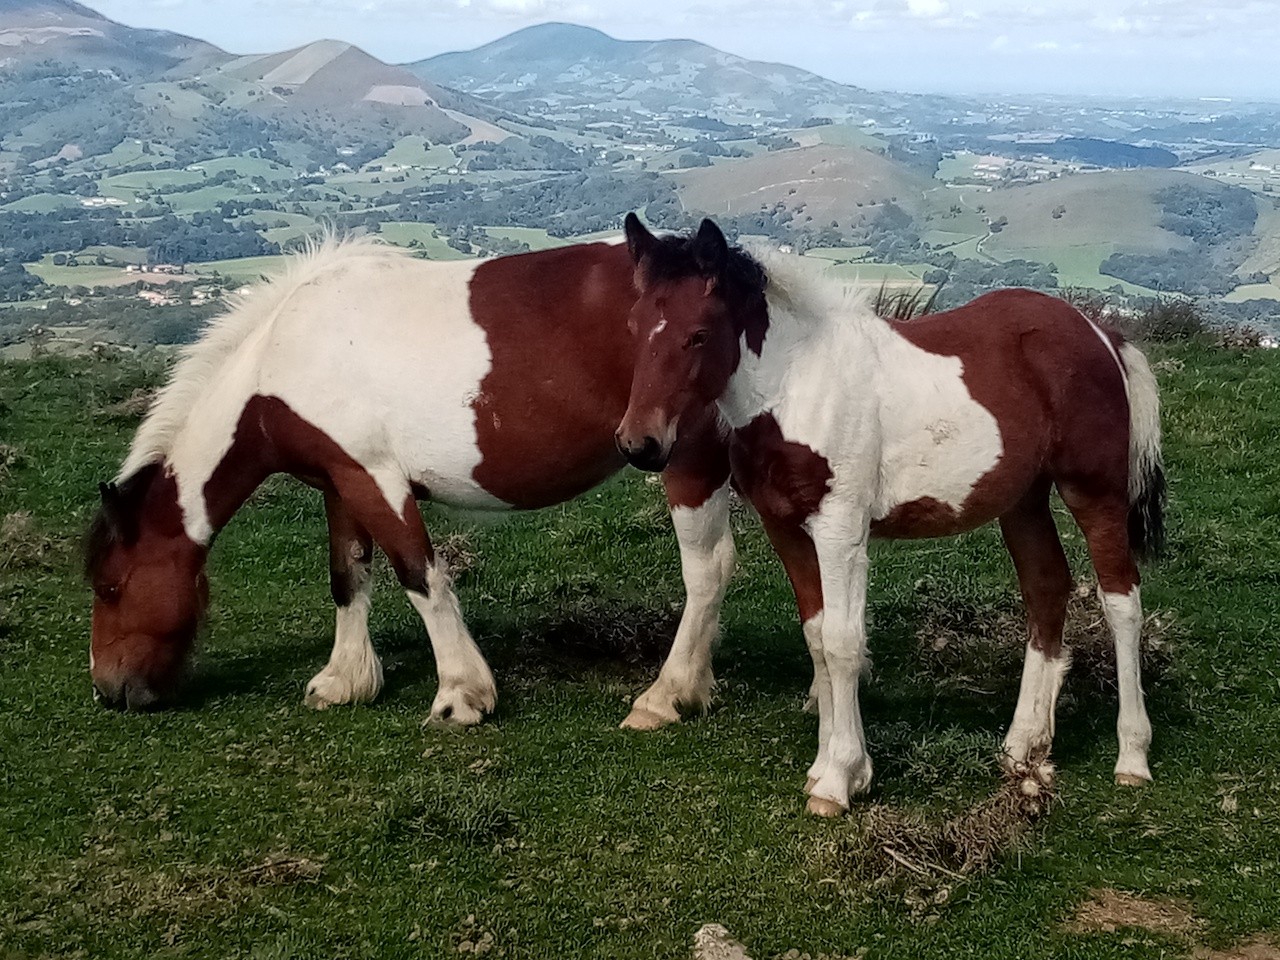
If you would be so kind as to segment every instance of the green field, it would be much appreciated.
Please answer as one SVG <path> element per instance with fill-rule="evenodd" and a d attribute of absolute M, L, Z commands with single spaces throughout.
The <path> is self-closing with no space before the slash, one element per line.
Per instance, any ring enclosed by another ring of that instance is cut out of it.
<path fill-rule="evenodd" d="M 209 275 L 216 273 L 239 282 L 248 283 L 256 282 L 264 277 L 269 277 L 284 268 L 287 258 L 281 255 L 271 256 L 250 257 L 198 263 L 188 265 L 188 272 Z"/>
<path fill-rule="evenodd" d="M 371 627 L 386 664 L 388 685 L 377 705 L 314 714 L 300 703 L 304 683 L 325 661 L 333 628 L 320 497 L 291 482 L 270 483 L 219 538 L 212 560 L 213 607 L 198 673 L 185 708 L 157 715 L 110 714 L 91 702 L 86 664 L 90 597 L 78 574 L 76 540 L 95 506 L 96 483 L 113 475 L 136 423 L 119 404 L 160 377 L 156 360 L 41 361 L 0 365 L 0 745 L 0 954 L 13 957 L 471 957 L 476 943 L 504 958 L 686 958 L 694 929 L 723 922 L 757 957 L 982 958 L 1164 958 L 1280 930 L 1280 641 L 1279 356 L 1191 346 L 1156 350 L 1166 407 L 1166 456 L 1172 488 L 1170 559 L 1149 573 L 1143 596 L 1165 644 L 1148 665 L 1155 785 L 1135 792 L 1113 786 L 1115 695 L 1079 660 L 1058 709 L 1059 802 L 988 870 L 960 876 L 883 867 L 876 824 L 898 815 L 935 825 L 989 796 L 998 782 L 994 756 L 1013 707 L 1020 655 L 1016 587 L 994 529 L 946 542 L 878 546 L 873 553 L 870 611 L 875 664 L 862 701 L 878 777 L 871 796 L 838 822 L 804 816 L 801 788 L 815 740 L 815 720 L 799 710 L 810 672 L 785 581 L 751 518 L 735 517 L 742 564 L 726 602 L 716 700 L 711 714 L 654 735 L 617 730 L 630 698 L 646 684 L 681 597 L 676 553 L 657 487 L 628 475 L 569 506 L 482 527 L 428 512 L 434 536 L 457 535 L 477 559 L 457 580 L 463 608 L 497 675 L 502 698 L 496 718 L 467 732 L 421 726 L 436 686 L 423 627 L 384 573 Z M 1183 931 L 1072 932 L 1065 924 L 1096 889 L 1126 891 L 1189 911 L 1195 922 Z M 1070 529 L 1067 550 L 1082 575 L 1081 539 Z M 1088 600 L 1072 614 L 1085 628 L 1098 616 Z"/>
<path fill-rule="evenodd" d="M 448 246 L 445 241 L 434 235 L 435 225 L 427 223 L 388 221 L 381 224 L 380 235 L 391 243 L 406 247 L 416 240 L 419 248 L 431 259 L 448 260 L 467 259 L 469 255 Z"/>

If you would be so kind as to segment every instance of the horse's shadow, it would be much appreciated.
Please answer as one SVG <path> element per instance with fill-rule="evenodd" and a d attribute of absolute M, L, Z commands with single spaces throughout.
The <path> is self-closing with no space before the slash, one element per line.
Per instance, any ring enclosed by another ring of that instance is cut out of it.
<path fill-rule="evenodd" d="M 943 733 L 981 738 L 995 751 L 1011 719 L 1018 692 L 1025 640 L 1019 616 L 1001 617 L 994 630 L 986 609 L 960 611 L 951 618 L 949 644 L 940 648 L 931 633 L 936 627 L 929 604 L 879 604 L 871 644 L 874 667 L 862 683 L 861 706 L 879 771 L 887 777 L 906 765 L 905 744 Z M 653 681 L 674 635 L 679 611 L 647 602 L 589 602 L 544 609 L 523 607 L 517 620 L 478 616 L 472 619 L 473 630 L 503 689 L 547 682 L 581 683 L 604 679 L 633 685 L 637 694 Z M 813 668 L 796 623 L 740 624 L 728 619 L 714 665 L 720 681 L 746 693 L 734 709 L 752 709 L 760 703 L 793 703 L 797 712 L 808 690 Z M 327 661 L 332 635 L 318 632 L 302 637 L 284 638 L 229 655 L 209 654 L 200 665 L 182 705 L 190 710 L 249 693 L 269 696 L 283 690 L 300 700 L 305 681 Z M 1058 706 L 1054 758 L 1067 766 L 1113 752 L 1117 702 L 1109 650 L 1090 650 L 1068 675 Z M 380 704 L 420 703 L 425 714 L 435 693 L 435 667 L 430 645 L 421 625 L 407 620 L 388 625 L 374 636 L 386 672 Z M 1158 738 L 1189 726 L 1194 721 L 1174 661 L 1165 653 L 1154 657 L 1149 650 L 1144 658 L 1144 684 Z M 519 697 L 500 697 L 498 718 L 519 716 Z M 974 620 L 965 631 L 966 613 Z"/>

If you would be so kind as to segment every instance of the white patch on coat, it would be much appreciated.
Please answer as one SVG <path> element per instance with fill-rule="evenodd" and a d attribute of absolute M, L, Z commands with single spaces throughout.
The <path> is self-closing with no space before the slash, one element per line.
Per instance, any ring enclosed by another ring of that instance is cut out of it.
<path fill-rule="evenodd" d="M 165 459 L 176 476 L 187 534 L 202 544 L 212 536 L 202 489 L 231 446 L 241 411 L 254 394 L 280 398 L 298 416 L 320 429 L 375 477 L 402 476 L 431 490 L 435 499 L 461 507 L 488 509 L 508 507 L 474 482 L 473 471 L 480 461 L 472 403 L 492 362 L 485 334 L 469 314 L 469 286 L 476 262 L 428 263 L 376 242 L 328 240 L 296 261 L 282 277 L 255 291 L 212 325 L 198 344 L 188 349 L 136 437 L 122 477 L 155 459 Z M 382 489 L 390 507 L 398 514 L 405 506 L 398 490 Z"/>
<path fill-rule="evenodd" d="M 862 500 L 874 519 L 881 519 L 901 504 L 928 496 L 958 511 L 979 480 L 998 464 L 1004 449 L 998 424 L 991 412 L 974 400 L 963 380 L 964 365 L 958 357 L 933 354 L 910 343 L 873 312 L 864 293 L 807 273 L 777 254 L 763 257 L 770 280 L 768 290 L 769 328 L 759 357 L 743 343 L 740 364 L 719 404 L 728 424 L 739 429 L 763 411 L 773 413 L 785 439 L 806 445 L 827 459 L 833 474 L 832 488 L 840 497 Z"/>

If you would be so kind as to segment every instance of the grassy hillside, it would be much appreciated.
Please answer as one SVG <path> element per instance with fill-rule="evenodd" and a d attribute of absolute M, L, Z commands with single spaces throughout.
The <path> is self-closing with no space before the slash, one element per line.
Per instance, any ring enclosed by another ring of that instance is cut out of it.
<path fill-rule="evenodd" d="M 744 214 L 781 203 L 796 214 L 797 222 L 809 217 L 821 227 L 834 219 L 847 226 L 875 211 L 863 209 L 891 200 L 912 211 L 921 209 L 925 192 L 937 185 L 880 155 L 857 147 L 820 145 L 771 152 L 745 159 L 724 161 L 709 167 L 673 174 L 685 208 L 713 214 Z"/>
<path fill-rule="evenodd" d="M 93 509 L 96 482 L 113 474 L 136 424 L 129 399 L 161 378 L 158 359 L 38 362 L 0 366 L 0 816 L 0 952 L 7 956 L 433 957 L 437 956 L 685 958 L 693 930 L 709 920 L 726 924 L 761 959 L 795 951 L 876 958 L 1168 957 L 1280 930 L 1279 710 L 1280 461 L 1276 458 L 1280 356 L 1185 347 L 1154 352 L 1162 384 L 1172 502 L 1170 559 L 1150 572 L 1143 595 L 1162 646 L 1147 657 L 1155 785 L 1136 793 L 1113 786 L 1115 697 L 1096 666 L 1109 660 L 1084 641 L 1058 713 L 1059 802 L 1017 845 L 998 844 L 995 868 L 956 879 L 949 858 L 904 869 L 882 851 L 981 803 L 997 786 L 994 755 L 1014 705 L 1021 642 L 1015 584 L 994 529 L 947 542 L 877 546 L 870 604 L 874 666 L 863 703 L 878 778 L 872 796 L 839 822 L 804 817 L 801 790 L 816 723 L 799 709 L 810 672 L 784 579 L 751 518 L 736 516 L 742 564 L 727 600 L 716 703 L 709 716 L 651 736 L 615 728 L 652 672 L 681 596 L 675 550 L 657 488 L 630 474 L 568 507 L 480 526 L 427 511 L 431 532 L 474 561 L 458 578 L 461 603 L 497 674 L 502 698 L 496 719 L 466 733 L 420 726 L 436 686 L 422 626 L 384 572 L 371 628 L 387 665 L 387 689 L 376 706 L 311 713 L 300 704 L 303 685 L 325 660 L 332 631 L 322 511 L 316 494 L 289 482 L 271 483 L 220 537 L 212 559 L 213 607 L 199 673 L 185 709 L 160 715 L 113 715 L 91 703 L 86 665 L 89 597 L 77 574 L 76 539 Z M 1118 890 L 1142 896 L 1185 919 L 1158 929 L 1072 926 L 1080 905 Z M 1078 601 L 1071 629 L 1086 639 L 1098 633 L 1092 600 Z M 1074 569 L 1084 575 L 1081 541 L 1067 531 Z"/>

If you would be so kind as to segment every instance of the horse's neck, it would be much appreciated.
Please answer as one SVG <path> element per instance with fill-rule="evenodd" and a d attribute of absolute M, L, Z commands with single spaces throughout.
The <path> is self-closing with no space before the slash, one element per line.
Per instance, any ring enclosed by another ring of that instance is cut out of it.
<path fill-rule="evenodd" d="M 877 316 L 796 316 L 790 306 L 771 303 L 769 325 L 761 353 L 757 355 L 742 340 L 739 364 L 719 402 L 721 412 L 732 427 L 741 427 L 763 412 L 780 410 L 797 391 L 815 381 L 825 385 L 833 403 L 841 393 L 840 384 L 851 381 L 866 384 L 875 376 L 879 344 L 889 329 Z"/>
<path fill-rule="evenodd" d="M 269 451 L 255 425 L 244 415 L 246 403 L 253 392 L 251 384 L 231 375 L 208 391 L 175 434 L 165 459 L 165 467 L 175 477 L 184 527 L 188 536 L 198 543 L 207 544 L 271 472 L 275 472 L 279 465 L 269 461 Z"/>

